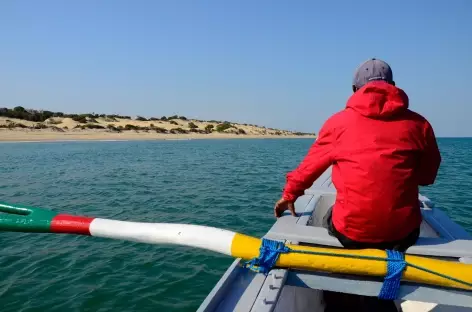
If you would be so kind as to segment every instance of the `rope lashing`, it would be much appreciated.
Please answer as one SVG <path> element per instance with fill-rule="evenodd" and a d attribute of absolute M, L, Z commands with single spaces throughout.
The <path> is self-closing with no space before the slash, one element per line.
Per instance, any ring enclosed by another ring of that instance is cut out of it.
<path fill-rule="evenodd" d="M 391 300 L 395 300 L 398 295 L 402 274 L 407 264 L 404 259 L 404 254 L 398 251 L 386 250 L 387 256 L 387 274 L 385 277 L 382 287 L 378 296 L 380 299 Z"/>
<path fill-rule="evenodd" d="M 289 248 L 282 242 L 271 240 L 266 239 L 262 239 L 262 244 L 261 244 L 259 257 L 253 259 L 247 262 L 246 262 L 245 266 L 254 271 L 266 274 L 274 267 L 280 253 L 289 253 Z"/>
<path fill-rule="evenodd" d="M 407 266 L 447 279 L 460 283 L 472 288 L 472 283 L 467 282 L 414 264 L 409 263 L 404 260 L 404 254 L 398 251 L 386 250 L 386 257 L 368 256 L 345 254 L 341 254 L 333 252 L 312 251 L 304 250 L 295 250 L 288 247 L 282 242 L 266 239 L 263 237 L 259 256 L 245 263 L 245 267 L 257 272 L 267 274 L 275 265 L 280 253 L 294 253 L 340 257 L 355 259 L 382 261 L 387 261 L 387 272 L 380 292 L 378 296 L 380 299 L 393 300 L 397 299 L 400 286 L 400 283 L 403 272 Z"/>

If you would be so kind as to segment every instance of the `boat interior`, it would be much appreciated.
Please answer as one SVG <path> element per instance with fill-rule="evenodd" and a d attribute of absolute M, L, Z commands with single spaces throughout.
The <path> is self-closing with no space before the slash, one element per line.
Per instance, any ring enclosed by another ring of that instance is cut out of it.
<path fill-rule="evenodd" d="M 384 279 L 365 276 L 349 276 L 332 273 L 289 270 L 276 268 L 271 270 L 267 276 L 242 267 L 242 259 L 236 259 L 203 302 L 198 310 L 199 312 L 220 311 L 269 311 L 284 312 L 325 311 L 325 294 L 337 295 L 342 300 L 344 294 L 372 297 L 378 296 Z M 269 239 L 282 241 L 286 243 L 343 248 L 337 239 L 329 235 L 327 230 L 322 227 L 322 220 L 329 208 L 334 204 L 336 191 L 331 181 L 331 172 L 329 168 L 295 203 L 297 218 L 287 213 L 277 220 L 264 237 Z M 406 253 L 468 263 L 472 264 L 472 236 L 460 226 L 452 221 L 447 215 L 425 196 L 419 195 L 423 218 L 420 236 L 417 244 L 409 248 Z M 397 311 L 439 312 L 444 311 L 472 311 L 472 292 L 418 284 L 402 282 L 399 293 L 399 299 L 395 301 Z"/>

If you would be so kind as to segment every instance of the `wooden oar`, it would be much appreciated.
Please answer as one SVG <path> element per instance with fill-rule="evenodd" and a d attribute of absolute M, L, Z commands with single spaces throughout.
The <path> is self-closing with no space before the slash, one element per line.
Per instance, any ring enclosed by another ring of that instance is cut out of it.
<path fill-rule="evenodd" d="M 259 257 L 262 243 L 261 239 L 223 229 L 205 226 L 187 224 L 134 222 L 61 214 L 48 210 L 25 206 L 0 203 L 0 225 L 0 231 L 43 233 L 59 233 L 85 235 L 153 244 L 172 244 L 200 248 L 245 260 L 249 260 Z M 384 277 L 387 272 L 386 251 L 371 249 L 355 250 L 301 246 L 287 244 L 288 251 L 279 255 L 275 263 L 275 267 L 329 272 Z M 418 256 L 406 255 L 405 260 L 408 264 L 403 273 L 403 280 L 462 289 L 472 290 L 472 265 L 457 262 L 445 261 Z"/>

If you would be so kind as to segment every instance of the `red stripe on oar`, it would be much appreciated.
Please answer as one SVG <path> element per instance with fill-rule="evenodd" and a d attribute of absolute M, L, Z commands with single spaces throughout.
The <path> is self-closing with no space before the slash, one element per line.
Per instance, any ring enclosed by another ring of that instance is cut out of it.
<path fill-rule="evenodd" d="M 90 224 L 95 218 L 77 216 L 64 214 L 58 214 L 52 219 L 50 227 L 50 231 L 54 233 L 65 233 L 74 234 L 91 235 L 89 228 Z"/>

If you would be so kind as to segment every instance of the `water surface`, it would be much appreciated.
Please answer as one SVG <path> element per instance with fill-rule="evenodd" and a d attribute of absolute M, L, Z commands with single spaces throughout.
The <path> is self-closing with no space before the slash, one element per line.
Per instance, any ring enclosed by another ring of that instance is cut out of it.
<path fill-rule="evenodd" d="M 181 222 L 221 227 L 261 237 L 274 222 L 271 208 L 281 193 L 286 172 L 294 168 L 303 157 L 312 143 L 312 139 L 242 140 L 220 140 L 28 143 L 0 143 L 0 200 L 10 202 L 43 207 L 63 212 L 124 220 L 155 222 Z M 194 311 L 231 263 L 233 259 L 210 252 L 185 247 L 159 246 L 80 236 L 40 234 L 0 233 L 0 271 L 0 306 L 6 311 Z M 471 195 L 468 188 L 472 173 L 472 139 L 439 139 L 443 160 L 437 183 L 421 190 L 455 220 L 472 232 Z"/>

